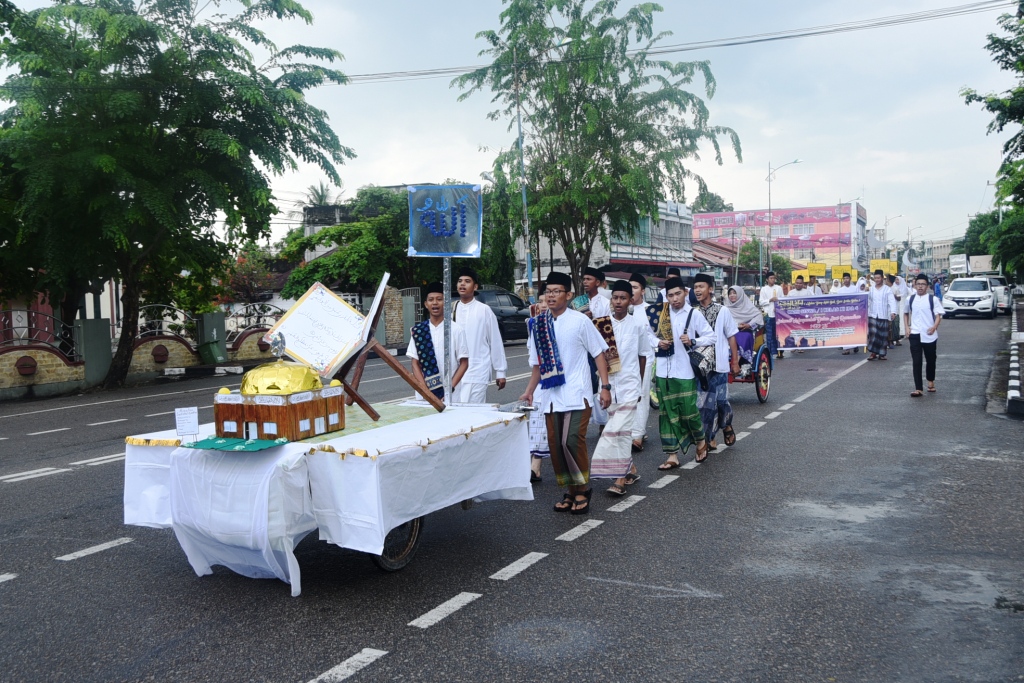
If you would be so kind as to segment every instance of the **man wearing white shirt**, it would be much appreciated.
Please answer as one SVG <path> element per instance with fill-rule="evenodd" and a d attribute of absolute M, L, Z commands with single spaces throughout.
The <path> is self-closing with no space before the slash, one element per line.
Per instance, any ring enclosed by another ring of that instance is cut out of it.
<path fill-rule="evenodd" d="M 842 278 L 841 285 L 832 289 L 829 294 L 858 294 L 862 293 L 860 289 L 852 282 L 852 278 L 850 273 L 844 271 Z M 851 351 L 857 352 L 860 346 L 843 346 L 842 355 L 850 355 Z"/>
<path fill-rule="evenodd" d="M 923 393 L 922 370 L 922 355 L 926 362 L 926 376 L 928 383 L 928 393 L 936 392 L 934 383 L 938 334 L 938 329 L 944 313 L 940 299 L 930 292 L 928 276 L 919 273 L 914 280 L 914 293 L 904 300 L 903 314 L 912 356 L 915 390 L 911 393 L 911 397 L 921 397 Z"/>
<path fill-rule="evenodd" d="M 811 291 L 807 289 L 806 284 L 802 275 L 798 275 L 795 280 L 794 286 L 784 298 L 808 297 L 813 295 Z"/>
<path fill-rule="evenodd" d="M 646 333 L 642 340 L 640 347 L 640 352 L 646 359 L 642 376 L 641 395 L 637 405 L 637 409 L 632 431 L 632 450 L 641 451 L 647 438 L 646 431 L 650 408 L 650 394 L 652 382 L 655 353 L 658 341 L 649 325 L 647 315 L 647 304 L 644 298 L 647 285 L 646 277 L 639 273 L 635 273 L 630 276 L 629 281 L 632 291 L 631 303 L 633 308 L 632 316 L 636 319 Z"/>
<path fill-rule="evenodd" d="M 681 272 L 679 268 L 675 267 L 670 267 L 667 271 L 667 278 L 677 277 L 681 279 Z M 658 292 L 657 303 L 667 302 L 667 294 L 666 290 L 663 286 Z"/>
<path fill-rule="evenodd" d="M 820 285 L 818 284 L 816 276 L 810 274 L 809 281 L 807 287 L 809 296 L 823 296 L 823 291 Z"/>
<path fill-rule="evenodd" d="M 461 324 L 465 332 L 469 351 L 469 367 L 460 385 L 461 391 L 455 395 L 456 401 L 462 403 L 486 403 L 486 391 L 491 379 L 492 368 L 496 376 L 496 384 L 499 391 L 505 387 L 507 363 L 502 340 L 496 317 L 490 307 L 474 298 L 479 285 L 477 272 L 470 268 L 463 268 L 459 273 L 457 284 L 459 300 L 453 304 L 452 320 Z"/>
<path fill-rule="evenodd" d="M 672 355 L 659 357 L 656 368 L 656 387 L 660 409 L 659 430 L 666 461 L 658 468 L 662 471 L 680 467 L 680 452 L 685 455 L 691 443 L 695 444 L 697 462 L 703 462 L 707 456 L 707 444 L 697 403 L 697 384 L 687 351 L 691 346 L 709 346 L 715 343 L 714 332 L 703 316 L 686 304 L 686 293 L 681 278 L 673 277 L 665 281 L 673 340 L 659 339 L 659 348 L 665 350 L 672 349 Z"/>
<path fill-rule="evenodd" d="M 888 275 L 888 285 L 892 291 L 897 304 L 897 311 L 902 311 L 902 301 L 911 293 L 907 285 L 905 280 L 901 277 L 893 275 Z M 897 314 L 890 327 L 890 348 L 897 346 L 902 346 L 901 340 L 904 332 L 900 329 L 902 315 Z"/>
<path fill-rule="evenodd" d="M 611 402 L 611 385 L 608 378 L 608 366 L 604 354 L 608 347 L 589 318 L 567 307 L 572 297 L 572 280 L 567 274 L 553 271 L 547 275 L 545 293 L 548 309 L 534 319 L 533 332 L 528 340 L 529 360 L 532 369 L 530 381 L 521 399 L 532 404 L 534 392 L 538 385 L 546 387 L 538 408 L 546 417 L 552 466 L 559 486 L 568 486 L 568 491 L 554 508 L 557 512 L 588 513 L 591 491 L 588 486 L 590 473 L 586 437 L 591 411 L 592 390 L 588 358 L 594 358 L 601 384 L 598 400 L 605 409 Z"/>
<path fill-rule="evenodd" d="M 589 267 L 585 269 L 582 281 L 584 292 L 590 300 L 589 309 L 589 316 L 593 319 L 610 316 L 610 300 L 600 294 L 600 285 L 603 280 L 603 274 L 597 269 Z"/>
<path fill-rule="evenodd" d="M 413 375 L 439 398 L 444 398 L 443 379 L 448 368 L 455 368 L 451 378 L 451 388 L 454 396 L 459 384 L 468 368 L 469 351 L 464 331 L 459 323 L 451 323 L 450 359 L 446 361 L 444 351 L 444 297 L 442 283 L 435 282 L 427 286 L 425 305 L 430 319 L 413 326 L 411 332 L 413 343 L 409 347 L 406 354 L 412 361 Z"/>
<path fill-rule="evenodd" d="M 706 392 L 701 388 L 698 392 L 698 405 L 709 450 L 718 447 L 715 442 L 718 430 L 722 429 L 726 445 L 730 446 L 735 443 L 735 434 L 732 426 L 733 414 L 728 395 L 728 372 L 739 373 L 739 350 L 736 343 L 736 336 L 739 331 L 731 312 L 725 307 L 715 302 L 713 297 L 714 279 L 710 274 L 700 273 L 694 279 L 693 291 L 699 304 L 699 311 L 713 329 L 715 340 L 715 368 L 708 376 L 708 386 Z"/>
<path fill-rule="evenodd" d="M 759 295 L 759 303 L 765 313 L 765 331 L 766 341 L 769 347 L 769 353 L 782 359 L 784 353 L 780 351 L 776 331 L 775 302 L 785 296 L 782 287 L 776 284 L 776 274 L 770 270 L 767 275 L 767 283 L 761 289 Z"/>
<path fill-rule="evenodd" d="M 629 314 L 628 310 L 632 296 L 631 282 L 619 280 L 612 285 L 612 328 L 620 365 L 619 370 L 610 375 L 611 393 L 611 404 L 608 409 L 608 421 L 595 449 L 591 464 L 591 476 L 595 478 L 611 478 L 616 480 L 607 492 L 618 496 L 625 495 L 627 484 L 638 479 L 632 457 L 631 446 L 632 429 L 641 393 L 642 378 L 646 360 L 641 347 L 647 344 L 649 326 L 645 318 L 642 323 Z M 626 480 L 632 474 L 631 481 Z"/>
<path fill-rule="evenodd" d="M 873 274 L 874 284 L 869 288 L 868 307 L 869 341 L 868 350 L 871 354 L 867 360 L 886 360 L 890 324 L 892 319 L 897 315 L 897 304 L 891 289 L 884 282 L 884 272 L 878 268 Z"/>

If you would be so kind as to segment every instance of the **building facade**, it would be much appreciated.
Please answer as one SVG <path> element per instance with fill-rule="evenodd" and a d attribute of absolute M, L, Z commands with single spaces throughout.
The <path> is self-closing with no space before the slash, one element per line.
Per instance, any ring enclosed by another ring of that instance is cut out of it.
<path fill-rule="evenodd" d="M 931 275 L 937 275 L 949 272 L 949 256 L 954 240 L 950 239 L 944 240 L 931 240 L 923 242 L 923 252 L 919 257 L 918 261 L 922 272 Z"/>

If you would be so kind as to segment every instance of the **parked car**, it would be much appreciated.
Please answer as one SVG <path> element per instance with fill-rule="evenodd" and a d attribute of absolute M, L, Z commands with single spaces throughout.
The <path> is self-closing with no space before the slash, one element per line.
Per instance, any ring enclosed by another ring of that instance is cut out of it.
<path fill-rule="evenodd" d="M 1009 315 L 1012 313 L 1012 298 L 1011 288 L 1004 276 L 988 275 L 989 284 L 993 292 L 993 296 L 996 303 L 996 307 L 999 312 Z"/>
<path fill-rule="evenodd" d="M 485 285 L 475 293 L 478 300 L 490 307 L 497 317 L 499 329 L 504 342 L 527 339 L 528 335 L 527 320 L 529 316 L 529 305 L 517 295 L 505 289 L 492 285 Z"/>
<path fill-rule="evenodd" d="M 958 278 L 950 284 L 943 299 L 944 318 L 953 318 L 958 314 L 981 315 L 994 318 L 998 310 L 988 276 Z"/>

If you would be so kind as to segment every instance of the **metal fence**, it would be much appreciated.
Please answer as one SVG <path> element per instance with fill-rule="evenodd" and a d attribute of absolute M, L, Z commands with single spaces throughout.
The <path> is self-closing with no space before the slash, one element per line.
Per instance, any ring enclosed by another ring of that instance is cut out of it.
<path fill-rule="evenodd" d="M 70 361 L 76 362 L 82 359 L 75 327 L 46 314 L 30 310 L 2 310 L 0 314 L 0 349 L 22 346 L 46 346 L 52 349 Z"/>

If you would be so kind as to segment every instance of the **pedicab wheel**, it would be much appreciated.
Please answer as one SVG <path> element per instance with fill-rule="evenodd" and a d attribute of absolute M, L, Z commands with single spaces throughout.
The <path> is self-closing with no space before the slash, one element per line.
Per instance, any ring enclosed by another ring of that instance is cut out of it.
<path fill-rule="evenodd" d="M 411 562 L 417 551 L 421 538 L 421 533 L 423 525 L 423 516 L 409 521 L 397 527 L 389 532 L 386 537 L 382 554 L 377 556 L 371 556 L 371 559 L 378 568 L 386 572 L 394 572 L 402 569 Z"/>
<path fill-rule="evenodd" d="M 758 401 L 765 404 L 768 398 L 770 390 L 770 384 L 771 370 L 767 347 L 762 347 L 758 353 L 757 364 L 757 369 L 755 379 L 755 389 Z"/>

